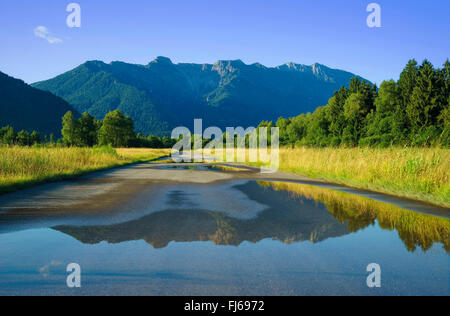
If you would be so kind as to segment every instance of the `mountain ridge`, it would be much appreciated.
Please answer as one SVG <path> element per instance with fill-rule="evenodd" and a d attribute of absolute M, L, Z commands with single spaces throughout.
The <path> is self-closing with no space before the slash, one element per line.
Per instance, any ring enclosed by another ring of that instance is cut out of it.
<path fill-rule="evenodd" d="M 21 80 L 12 77 L 0 71 L 0 127 L 7 126 L 11 126 L 17 130 L 37 131 L 42 135 L 54 134 L 56 136 L 60 136 L 62 125 L 62 116 L 68 111 L 72 111 L 75 115 L 79 115 L 77 111 L 61 98 L 54 95 L 49 92 L 40 90 L 32 87 Z"/>
<path fill-rule="evenodd" d="M 195 118 L 203 118 L 205 124 L 222 128 L 229 126 L 254 126 L 263 120 L 274 120 L 281 116 L 293 116 L 305 112 L 310 112 L 319 106 L 324 105 L 337 89 L 349 83 L 351 78 L 357 76 L 349 72 L 335 69 L 316 63 L 310 66 L 290 62 L 276 67 L 267 67 L 258 63 L 248 65 L 241 60 L 220 60 L 213 64 L 178 63 L 174 64 L 169 57 L 160 56 L 146 65 L 132 64 L 119 61 L 114 61 L 109 64 L 99 60 L 88 61 L 77 67 L 52 79 L 36 82 L 31 86 L 44 90 L 49 91 L 69 102 L 80 112 L 88 112 L 101 120 L 107 112 L 117 109 L 132 117 L 135 122 L 137 131 L 146 134 L 168 134 L 174 127 L 181 126 L 191 127 Z"/>

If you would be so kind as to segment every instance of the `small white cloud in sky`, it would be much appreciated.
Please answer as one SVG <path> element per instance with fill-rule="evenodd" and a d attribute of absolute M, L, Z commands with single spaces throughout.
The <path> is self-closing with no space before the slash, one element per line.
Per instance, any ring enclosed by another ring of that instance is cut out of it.
<path fill-rule="evenodd" d="M 39 272 L 42 276 L 46 277 L 46 278 L 50 276 L 50 268 L 53 267 L 60 266 L 62 263 L 58 261 L 51 261 L 51 263 L 40 268 L 39 267 Z"/>
<path fill-rule="evenodd" d="M 39 26 L 34 29 L 34 33 L 36 37 L 42 38 L 46 40 L 51 44 L 56 44 L 64 42 L 61 39 L 54 36 L 53 36 L 47 28 L 48 27 L 43 26 Z"/>

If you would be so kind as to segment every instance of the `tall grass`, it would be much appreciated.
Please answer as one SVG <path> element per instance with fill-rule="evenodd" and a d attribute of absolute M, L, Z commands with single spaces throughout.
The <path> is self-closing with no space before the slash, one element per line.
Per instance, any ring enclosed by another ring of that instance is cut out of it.
<path fill-rule="evenodd" d="M 438 148 L 389 148 L 385 149 L 365 148 L 325 148 L 321 149 L 305 148 L 288 149 L 283 147 L 280 151 L 280 169 L 286 171 L 335 182 L 359 188 L 374 190 L 410 198 L 422 200 L 450 207 L 450 150 Z"/>
<path fill-rule="evenodd" d="M 154 150 L 148 149 L 137 156 L 122 150 L 117 151 L 110 147 L 90 148 L 26 147 L 0 147 L 0 193 L 8 192 L 34 184 L 50 181 L 59 180 L 81 175 L 86 173 L 124 165 L 140 161 L 144 161 L 157 158 L 166 155 L 167 151 Z"/>
<path fill-rule="evenodd" d="M 131 159 L 141 161 L 149 161 L 157 159 L 162 157 L 169 156 L 170 156 L 171 152 L 171 149 L 158 149 L 138 148 L 120 148 L 116 149 L 116 151 L 119 155 L 128 159 Z"/>
<path fill-rule="evenodd" d="M 401 148 L 397 147 L 385 148 L 371 148 L 367 147 L 351 148 L 313 148 L 301 147 L 299 148 L 280 148 L 280 170 L 300 175 L 346 185 L 357 188 L 366 189 L 424 201 L 443 206 L 450 207 L 450 150 L 441 148 Z M 258 162 L 247 162 L 252 165 L 259 166 L 264 164 Z M 249 156 L 249 150 L 246 151 L 247 161 Z"/>

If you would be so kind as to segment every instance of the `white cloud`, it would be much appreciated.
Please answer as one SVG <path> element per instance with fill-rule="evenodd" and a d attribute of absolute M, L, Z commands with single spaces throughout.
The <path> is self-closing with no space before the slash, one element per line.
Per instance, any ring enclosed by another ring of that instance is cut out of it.
<path fill-rule="evenodd" d="M 44 26 L 39 26 L 34 29 L 34 33 L 36 37 L 42 38 L 46 40 L 51 44 L 56 44 L 64 42 L 60 39 L 52 35 L 48 29 Z"/>
<path fill-rule="evenodd" d="M 62 262 L 56 261 L 51 261 L 51 263 L 40 268 L 39 267 L 39 272 L 42 276 L 46 277 L 46 278 L 50 276 L 50 271 L 51 267 L 54 267 L 62 265 Z"/>

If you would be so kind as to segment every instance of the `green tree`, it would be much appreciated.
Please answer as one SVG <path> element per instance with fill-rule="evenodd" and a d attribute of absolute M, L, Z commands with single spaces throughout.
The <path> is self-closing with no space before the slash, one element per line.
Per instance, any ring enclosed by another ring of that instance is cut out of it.
<path fill-rule="evenodd" d="M 307 135 L 308 127 L 309 123 L 309 119 L 311 116 L 311 114 L 303 114 L 291 119 L 291 122 L 287 127 L 286 133 L 288 138 L 288 143 L 294 145 L 297 143 L 302 142 Z"/>
<path fill-rule="evenodd" d="M 416 60 L 413 59 L 408 62 L 406 66 L 400 75 L 400 78 L 398 82 L 399 91 L 403 102 L 402 102 L 405 108 L 409 104 L 412 93 L 416 85 L 419 74 L 418 64 Z"/>
<path fill-rule="evenodd" d="M 366 101 L 365 97 L 362 93 L 356 92 L 358 93 L 352 93 L 347 99 L 344 105 L 344 114 L 346 122 L 343 132 L 342 138 L 342 142 L 346 145 L 351 146 L 355 146 L 358 142 L 361 132 L 362 126 L 367 114 L 366 112 L 365 101 Z"/>
<path fill-rule="evenodd" d="M 285 145 L 289 143 L 289 137 L 287 131 L 287 129 L 291 122 L 290 119 L 286 119 L 282 117 L 281 117 L 277 120 L 276 125 L 279 129 L 279 136 L 280 144 L 281 144 Z"/>
<path fill-rule="evenodd" d="M 305 144 L 314 146 L 320 146 L 322 147 L 330 144 L 329 133 L 329 121 L 327 120 L 325 108 L 320 106 L 311 116 L 309 122 L 305 139 Z"/>
<path fill-rule="evenodd" d="M 30 143 L 34 145 L 35 144 L 40 144 L 42 141 L 40 135 L 35 131 L 33 131 L 30 136 Z"/>
<path fill-rule="evenodd" d="M 338 144 L 343 132 L 345 125 L 344 105 L 351 91 L 343 86 L 341 89 L 335 92 L 334 96 L 330 99 L 328 104 L 326 107 L 326 114 L 327 118 L 330 123 L 329 129 L 334 139 L 336 139 L 333 143 Z"/>
<path fill-rule="evenodd" d="M 365 133 L 366 139 L 362 140 L 362 144 L 367 144 L 374 145 L 378 143 L 384 146 L 390 145 L 394 139 L 394 138 L 401 139 L 403 135 L 396 135 L 401 129 L 396 126 L 396 120 L 395 116 L 398 109 L 401 105 L 401 98 L 397 84 L 394 80 L 382 82 L 378 94 L 374 102 L 375 106 L 375 111 L 372 111 L 366 118 L 367 127 Z"/>
<path fill-rule="evenodd" d="M 7 145 L 13 145 L 15 144 L 17 139 L 17 135 L 13 127 L 9 126 L 8 126 L 4 128 L 2 132 L 3 136 L 2 138 L 2 142 Z"/>
<path fill-rule="evenodd" d="M 91 147 L 97 144 L 98 138 L 98 130 L 100 125 L 98 121 L 92 116 L 88 113 L 83 113 L 77 124 L 76 137 L 76 145 L 84 147 Z"/>
<path fill-rule="evenodd" d="M 383 118 L 394 115 L 399 104 L 401 104 L 401 96 L 399 92 L 398 86 L 394 80 L 384 81 L 381 85 L 377 97 L 374 102 L 377 114 L 379 118 Z"/>
<path fill-rule="evenodd" d="M 164 136 L 162 139 L 163 148 L 171 148 L 176 144 L 177 140 L 175 140 L 167 136 Z"/>
<path fill-rule="evenodd" d="M 444 107 L 445 100 L 442 94 L 442 87 L 443 83 L 441 79 L 438 75 L 438 72 L 434 70 L 433 66 L 429 61 L 425 60 L 420 68 L 420 73 L 416 85 L 413 90 L 409 104 L 407 106 L 407 114 L 412 127 L 413 131 L 417 133 L 422 131 L 426 128 L 436 124 L 439 116 Z"/>
<path fill-rule="evenodd" d="M 78 123 L 74 115 L 71 111 L 69 111 L 63 116 L 62 120 L 62 124 L 63 124 L 62 130 L 63 142 L 67 145 L 71 146 L 75 146 L 77 142 L 77 135 Z"/>
<path fill-rule="evenodd" d="M 260 135 L 260 128 L 266 128 L 267 130 L 267 142 L 270 147 L 271 141 L 271 137 L 272 135 L 271 130 L 274 126 L 275 127 L 273 122 L 271 121 L 262 121 L 256 129 L 258 144 L 259 147 Z M 247 135 L 245 141 L 248 146 L 249 141 L 249 137 Z M 238 135 L 235 135 L 235 145 L 237 145 L 237 143 Z"/>
<path fill-rule="evenodd" d="M 443 90 L 442 94 L 443 94 L 445 99 L 448 100 L 449 100 L 450 96 L 450 61 L 447 59 L 441 72 L 441 73 L 443 84 L 442 86 Z"/>
<path fill-rule="evenodd" d="M 148 143 L 148 147 L 153 148 L 162 148 L 164 147 L 164 143 L 163 143 L 162 139 L 156 136 L 148 136 L 147 139 Z"/>
<path fill-rule="evenodd" d="M 303 114 L 290 119 L 280 118 L 276 125 L 281 128 L 280 135 L 283 144 L 297 144 L 315 146 L 335 146 L 343 144 L 349 146 L 364 145 L 389 146 L 394 144 L 409 145 L 430 145 L 438 143 L 443 146 L 450 146 L 450 62 L 447 60 L 442 69 L 435 69 L 431 63 L 425 60 L 419 68 L 415 60 L 410 60 L 402 72 L 398 81 L 391 80 L 383 82 L 379 90 L 375 85 L 357 78 L 352 78 L 349 84 L 349 88 L 343 87 L 336 91 L 325 107 L 320 107 L 312 114 Z"/>
<path fill-rule="evenodd" d="M 29 146 L 32 144 L 31 140 L 31 136 L 27 131 L 23 130 L 17 134 L 17 144 L 21 146 Z"/>
<path fill-rule="evenodd" d="M 440 138 L 440 143 L 445 146 L 450 146 L 450 63 L 448 59 L 445 63 L 441 73 L 442 83 L 443 81 L 441 95 L 446 101 L 440 114 L 439 113 L 438 122 L 439 126 L 442 131 Z"/>
<path fill-rule="evenodd" d="M 125 117 L 120 111 L 116 110 L 108 113 L 104 118 L 102 127 L 100 128 L 99 135 L 99 143 L 103 145 L 110 145 L 116 147 L 127 147 L 131 144 L 135 137 L 134 126 L 133 122 L 129 116 Z"/>

